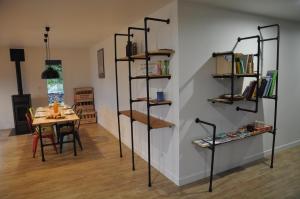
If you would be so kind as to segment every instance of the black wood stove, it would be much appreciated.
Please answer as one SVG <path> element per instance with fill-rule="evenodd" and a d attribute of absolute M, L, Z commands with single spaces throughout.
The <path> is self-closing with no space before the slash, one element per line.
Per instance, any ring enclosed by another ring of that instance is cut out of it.
<path fill-rule="evenodd" d="M 24 49 L 10 49 L 10 55 L 11 61 L 15 61 L 18 91 L 18 95 L 12 95 L 12 100 L 14 119 L 15 128 L 15 132 L 17 135 L 21 134 L 30 133 L 30 131 L 27 126 L 25 115 L 28 110 L 31 106 L 31 98 L 30 94 L 23 94 L 22 81 L 21 66 L 20 68 L 21 62 L 25 61 Z"/>

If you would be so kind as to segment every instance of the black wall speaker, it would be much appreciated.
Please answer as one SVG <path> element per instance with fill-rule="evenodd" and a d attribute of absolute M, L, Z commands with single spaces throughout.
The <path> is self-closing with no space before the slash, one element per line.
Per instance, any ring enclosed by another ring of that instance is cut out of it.
<path fill-rule="evenodd" d="M 25 61 L 25 58 L 24 49 L 10 49 L 10 55 L 11 61 L 17 61 L 22 62 L 20 61 Z"/>

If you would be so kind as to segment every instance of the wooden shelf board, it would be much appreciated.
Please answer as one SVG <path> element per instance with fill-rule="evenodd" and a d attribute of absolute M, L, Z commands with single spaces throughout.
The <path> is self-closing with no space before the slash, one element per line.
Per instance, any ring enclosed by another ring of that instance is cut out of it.
<path fill-rule="evenodd" d="M 212 74 L 213 78 L 230 78 L 233 76 L 230 74 L 213 74 L 213 76 Z M 236 78 L 241 77 L 256 77 L 257 74 L 253 73 L 254 74 L 234 74 L 233 77 L 238 77 Z"/>
<path fill-rule="evenodd" d="M 88 102 L 94 102 L 94 99 L 79 99 L 81 100 L 76 99 L 75 102 L 75 103 Z"/>
<path fill-rule="evenodd" d="M 85 111 L 81 113 L 83 114 L 81 115 L 87 115 L 96 114 L 98 112 L 94 111 Z"/>
<path fill-rule="evenodd" d="M 158 101 L 155 99 L 149 99 L 149 103 L 152 105 L 168 105 L 172 104 L 172 101 L 168 100 Z M 146 102 L 147 100 L 147 98 L 145 97 L 141 97 L 143 98 L 137 98 L 136 100 L 142 101 Z"/>
<path fill-rule="evenodd" d="M 209 102 L 216 103 L 232 104 L 233 104 L 233 101 L 229 100 L 230 99 L 216 98 L 215 98 L 208 99 Z"/>
<path fill-rule="evenodd" d="M 128 57 L 125 57 L 117 59 L 117 61 L 129 61 L 129 58 Z"/>
<path fill-rule="evenodd" d="M 272 131 L 265 131 L 259 132 L 261 131 L 257 131 L 253 132 L 250 133 L 253 133 L 249 135 L 244 137 L 232 138 L 232 140 L 229 140 L 225 142 L 219 143 L 214 144 L 217 145 L 215 146 L 220 145 L 236 141 L 241 140 L 252 137 L 266 133 L 272 133 Z M 196 142 L 203 139 L 198 139 L 191 142 L 197 146 L 204 148 L 208 148 L 208 147 L 212 146 L 212 144 L 208 144 L 206 141 L 207 145 L 205 146 L 202 145 Z"/>
<path fill-rule="evenodd" d="M 152 116 L 150 116 L 150 127 L 154 129 L 160 128 L 171 127 L 175 125 L 171 123 L 154 117 Z M 133 109 L 132 114 L 134 120 L 142 123 L 147 125 L 147 115 L 141 112 L 134 110 Z M 125 111 L 120 111 L 120 114 L 124 115 L 130 118 L 130 110 L 123 110 Z"/>
<path fill-rule="evenodd" d="M 85 91 L 93 91 L 93 87 L 81 87 L 79 88 L 74 88 L 75 93 L 76 92 Z"/>
<path fill-rule="evenodd" d="M 223 97 L 221 96 L 213 98 L 208 99 L 208 101 L 213 103 L 217 103 L 232 104 L 237 101 L 252 101 L 252 99 L 249 100 L 242 96 L 243 95 L 236 94 L 236 96 L 234 95 L 235 96 L 232 102 L 231 98 Z"/>
<path fill-rule="evenodd" d="M 150 51 L 148 52 L 150 57 L 155 56 L 171 56 L 175 51 L 171 49 L 158 49 L 160 50 L 156 50 Z M 141 53 L 136 55 L 131 56 L 131 59 L 146 59 L 146 57 L 145 53 Z M 129 58 L 128 57 L 125 57 L 117 59 L 119 61 L 129 61 Z"/>
<path fill-rule="evenodd" d="M 149 78 L 152 79 L 170 79 L 171 77 L 171 75 L 149 75 Z M 131 77 L 134 79 L 145 79 L 146 77 L 146 75 L 138 75 L 140 76 Z"/>

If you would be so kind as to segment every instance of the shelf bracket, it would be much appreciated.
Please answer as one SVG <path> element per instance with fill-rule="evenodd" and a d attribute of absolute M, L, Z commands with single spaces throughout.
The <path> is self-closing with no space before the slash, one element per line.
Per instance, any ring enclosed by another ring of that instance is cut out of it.
<path fill-rule="evenodd" d="M 213 141 L 212 145 L 210 145 L 212 153 L 211 162 L 210 180 L 209 188 L 209 192 L 212 192 L 212 187 L 213 175 L 214 163 L 215 147 L 216 131 L 216 125 L 212 123 L 207 122 L 199 119 L 200 118 L 196 118 L 195 121 L 196 123 L 203 124 L 210 126 L 213 128 Z"/>

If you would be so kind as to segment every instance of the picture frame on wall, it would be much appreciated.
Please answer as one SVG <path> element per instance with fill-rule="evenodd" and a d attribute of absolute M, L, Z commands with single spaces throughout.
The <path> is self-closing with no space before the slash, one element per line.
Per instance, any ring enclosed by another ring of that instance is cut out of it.
<path fill-rule="evenodd" d="M 100 49 L 97 52 L 98 68 L 98 77 L 101 78 L 105 78 L 105 74 L 104 59 L 104 48 Z"/>

